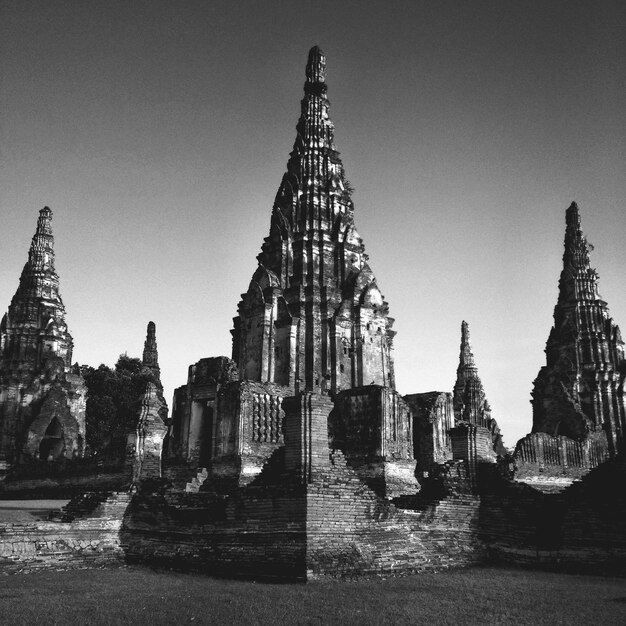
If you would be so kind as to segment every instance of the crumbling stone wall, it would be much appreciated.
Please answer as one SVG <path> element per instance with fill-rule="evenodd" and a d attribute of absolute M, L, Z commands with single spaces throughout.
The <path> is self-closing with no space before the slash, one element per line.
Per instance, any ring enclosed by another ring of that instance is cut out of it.
<path fill-rule="evenodd" d="M 120 532 L 125 512 L 132 497 L 127 493 L 102 494 L 95 499 L 84 495 L 75 503 L 71 516 L 64 521 L 41 521 L 23 524 L 0 524 L 0 574 L 14 573 L 49 568 L 97 567 L 124 562 L 125 555 L 120 542 Z"/>
<path fill-rule="evenodd" d="M 365 487 L 356 472 L 350 469 L 342 455 L 335 452 L 330 468 L 317 472 L 314 480 L 307 487 L 307 578 L 340 577 L 403 574 L 469 564 L 481 560 L 484 548 L 477 539 L 479 498 L 467 495 L 442 501 L 421 502 L 416 498 L 402 500 L 406 503 L 414 502 L 415 508 L 401 508 L 377 496 L 375 492 Z"/>
<path fill-rule="evenodd" d="M 479 499 L 469 495 L 444 501 L 426 504 L 423 509 L 401 509 L 379 497 L 365 486 L 340 453 L 335 453 L 327 470 L 315 469 L 311 483 L 253 484 L 226 497 L 206 493 L 139 496 L 135 498 L 124 523 L 123 540 L 131 560 L 187 568 L 192 567 L 220 575 L 299 579 L 407 573 L 477 562 L 483 553 L 482 546 L 477 540 Z"/>
<path fill-rule="evenodd" d="M 483 475 L 478 494 L 454 488 L 449 495 L 430 500 L 419 496 L 388 502 L 365 485 L 340 452 L 334 452 L 327 467 L 314 467 L 308 484 L 283 471 L 280 458 L 273 458 L 258 479 L 226 496 L 215 493 L 154 493 L 89 495 L 68 505 L 63 522 L 42 522 L 35 525 L 0 525 L 0 572 L 46 567 L 80 567 L 127 561 L 199 570 L 217 575 L 300 580 L 319 578 L 402 574 L 482 562 L 496 562 L 562 570 L 626 574 L 626 495 L 623 490 L 626 468 L 620 460 L 606 462 L 563 493 L 548 495 L 521 484 Z M 459 475 L 458 480 L 468 482 L 469 475 Z"/>
<path fill-rule="evenodd" d="M 626 476 L 626 468 L 622 460 L 614 459 L 601 465 L 565 490 L 556 494 L 546 494 L 520 483 L 505 484 L 495 491 L 481 495 L 480 520 L 480 537 L 487 547 L 489 560 L 506 564 L 515 563 L 535 567 L 539 566 L 559 571 L 575 571 L 626 575 L 626 496 L 623 487 Z"/>
<path fill-rule="evenodd" d="M 258 578 L 303 579 L 306 548 L 305 522 L 306 512 L 304 493 L 301 486 L 251 486 L 236 490 L 229 498 L 207 493 L 168 493 L 161 495 L 136 496 L 128 510 L 121 535 L 128 561 L 156 564 L 187 569 L 195 569 L 221 576 L 246 576 Z"/>

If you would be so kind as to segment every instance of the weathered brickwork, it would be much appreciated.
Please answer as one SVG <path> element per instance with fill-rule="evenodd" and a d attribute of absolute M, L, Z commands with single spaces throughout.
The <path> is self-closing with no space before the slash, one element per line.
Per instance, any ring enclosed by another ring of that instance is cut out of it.
<path fill-rule="evenodd" d="M 216 575 L 245 576 L 259 578 L 304 579 L 304 567 L 306 551 L 305 530 L 306 511 L 303 485 L 251 486 L 236 490 L 228 497 L 204 492 L 196 493 L 166 493 L 162 495 L 136 496 L 127 512 L 121 534 L 121 538 L 129 562 L 144 562 L 186 569 L 195 569 Z"/>
<path fill-rule="evenodd" d="M 298 396 L 286 398 L 284 404 L 286 414 L 285 451 L 285 469 L 291 472 L 305 482 L 310 481 L 314 471 L 329 465 L 328 417 L 333 409 L 333 403 L 328 396 L 310 393 L 303 393 Z"/>
<path fill-rule="evenodd" d="M 97 495 L 95 502 L 86 495 L 76 501 L 70 515 L 63 521 L 41 521 L 30 524 L 0 524 L 0 574 L 15 573 L 45 568 L 54 568 L 99 567 L 103 565 L 120 564 L 124 562 L 124 553 L 120 541 L 120 532 L 125 512 L 132 497 L 127 493 L 105 494 Z"/>
<path fill-rule="evenodd" d="M 0 525 L 0 572 L 26 571 L 40 567 L 86 567 L 121 562 L 138 562 L 195 570 L 222 576 L 245 576 L 261 579 L 311 580 L 316 578 L 397 575 L 482 562 L 500 562 L 562 570 L 626 574 L 626 496 L 623 490 L 626 468 L 620 460 L 607 462 L 560 494 L 544 494 L 528 486 L 498 478 L 491 463 L 487 472 L 479 472 L 479 494 L 466 491 L 469 474 L 456 464 L 444 480 L 448 494 L 437 498 L 409 497 L 392 504 L 369 489 L 338 452 L 331 455 L 329 467 L 313 470 L 308 483 L 282 471 L 282 463 L 268 463 L 263 473 L 252 484 L 228 494 L 169 492 L 150 494 L 87 494 L 67 505 L 63 522 L 40 522 L 35 525 Z"/>
<path fill-rule="evenodd" d="M 481 559 L 485 551 L 477 540 L 480 500 L 473 495 L 423 503 L 420 508 L 402 509 L 380 497 L 364 485 L 355 471 L 349 468 L 342 453 L 334 453 L 326 467 L 312 469 L 308 481 L 302 481 L 291 474 L 274 473 L 269 466 L 257 481 L 228 495 L 169 493 L 136 497 L 126 516 L 122 535 L 130 560 L 187 568 L 192 567 L 219 575 L 245 575 L 260 578 L 276 577 L 302 580 L 323 577 L 360 576 L 407 573 L 467 564 Z"/>
<path fill-rule="evenodd" d="M 403 574 L 468 564 L 482 559 L 483 548 L 477 539 L 479 499 L 473 495 L 441 501 L 422 501 L 417 497 L 404 499 L 404 503 L 413 503 L 415 508 L 400 508 L 364 486 L 358 474 L 349 468 L 341 454 L 335 454 L 330 468 L 316 473 L 314 480 L 307 486 L 307 578 Z"/>
<path fill-rule="evenodd" d="M 523 484 L 515 483 L 503 485 L 497 492 L 481 496 L 480 525 L 480 537 L 486 546 L 490 560 L 505 563 L 514 563 L 557 570 L 619 574 L 626 575 L 626 497 L 623 486 L 626 479 L 626 468 L 622 459 L 613 459 L 596 468 L 562 492 L 555 494 L 546 494 Z"/>

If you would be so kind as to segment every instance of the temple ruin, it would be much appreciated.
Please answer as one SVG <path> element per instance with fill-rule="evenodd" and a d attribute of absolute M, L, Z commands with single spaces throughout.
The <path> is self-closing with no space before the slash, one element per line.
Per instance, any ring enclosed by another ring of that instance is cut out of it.
<path fill-rule="evenodd" d="M 485 393 L 472 350 L 470 342 L 469 324 L 463 320 L 461 328 L 461 341 L 458 371 L 453 393 L 453 406 L 455 422 L 455 428 L 451 433 L 454 447 L 470 433 L 475 442 L 480 442 L 478 446 L 474 443 L 478 457 L 486 461 L 495 459 L 506 454 L 499 426 L 491 414 L 491 409 Z M 465 453 L 459 452 L 461 458 L 466 458 Z"/>
<path fill-rule="evenodd" d="M 139 401 L 138 413 L 135 428 L 128 433 L 126 445 L 126 465 L 132 476 L 132 485 L 136 485 L 139 481 L 150 479 L 161 478 L 164 441 L 168 427 L 168 407 L 163 395 L 163 389 L 160 378 L 160 370 L 156 338 L 156 324 L 151 320 L 147 326 L 146 337 L 142 360 L 142 372 L 148 373 L 148 381 L 144 392 Z"/>
<path fill-rule="evenodd" d="M 580 213 L 575 202 L 567 210 L 563 262 L 557 303 L 554 310 L 554 322 L 546 346 L 546 365 L 542 367 L 535 381 L 532 393 L 533 423 L 532 433 L 518 442 L 516 452 L 518 463 L 529 471 L 578 476 L 624 450 L 624 434 L 626 430 L 626 397 L 624 391 L 626 368 L 624 347 L 619 328 L 610 317 L 607 305 L 598 294 L 598 273 L 590 266 L 589 245 L 581 230 Z"/>
<path fill-rule="evenodd" d="M 59 278 L 54 266 L 54 241 L 51 227 L 52 211 L 45 206 L 39 213 L 36 231 L 31 243 L 28 258 L 21 275 L 18 288 L 0 325 L 0 465 L 5 469 L 27 459 L 53 460 L 61 457 L 70 458 L 83 456 L 85 447 L 85 416 L 86 388 L 78 370 L 72 367 L 73 342 L 65 321 L 65 308 L 59 292 Z"/>
<path fill-rule="evenodd" d="M 363 478 L 387 497 L 417 492 L 411 414 L 405 401 L 395 390 L 392 317 L 372 271 L 354 220 L 354 208 L 344 170 L 334 142 L 334 128 L 328 113 L 325 56 L 315 47 L 309 56 L 296 140 L 274 203 L 269 231 L 258 257 L 259 264 L 238 306 L 238 315 L 234 318 L 232 360 L 222 357 L 204 359 L 191 368 L 187 386 L 176 391 L 174 421 L 182 461 L 209 468 L 209 480 L 240 486 L 250 483 L 289 435 L 289 426 L 302 422 L 293 435 L 293 445 L 304 446 L 293 460 L 294 468 L 308 473 L 312 462 L 329 463 L 326 421 L 331 421 L 331 449 L 340 449 Z M 325 436 L 317 443 L 308 437 L 312 419 L 318 420 Z M 292 413 L 286 423 L 285 398 Z"/>
<path fill-rule="evenodd" d="M 355 226 L 351 190 L 335 145 L 327 95 L 325 55 L 315 46 L 309 54 L 295 142 L 273 205 L 268 236 L 263 241 L 257 267 L 234 316 L 231 356 L 207 356 L 189 367 L 186 384 L 175 390 L 171 420 L 163 399 L 154 322 L 148 324 L 141 367 L 147 382 L 137 405 L 137 419 L 124 434 L 129 491 L 84 493 L 65 508 L 62 520 L 35 528 L 1 528 L 0 564 L 13 569 L 21 562 L 80 566 L 123 561 L 154 564 L 224 576 L 301 580 L 325 577 L 397 575 L 484 562 L 512 563 L 562 570 L 626 574 L 626 464 L 624 456 L 624 352 L 620 335 L 597 291 L 597 274 L 591 269 L 576 204 L 567 209 L 564 266 L 546 361 L 533 388 L 533 432 L 518 443 L 514 461 L 507 453 L 480 379 L 466 321 L 462 321 L 459 363 L 453 390 L 400 395 L 395 387 L 392 319 Z M 17 294 L 2 324 L 2 451 L 13 458 L 33 450 L 44 456 L 79 451 L 82 440 L 57 443 L 72 431 L 71 412 L 79 403 L 80 378 L 70 373 L 71 339 L 65 327 L 53 260 L 50 210 L 44 208 Z M 514 476 L 516 470 L 568 474 L 567 488 L 554 494 L 530 486 Z M 585 469 L 573 477 L 571 466 Z"/>

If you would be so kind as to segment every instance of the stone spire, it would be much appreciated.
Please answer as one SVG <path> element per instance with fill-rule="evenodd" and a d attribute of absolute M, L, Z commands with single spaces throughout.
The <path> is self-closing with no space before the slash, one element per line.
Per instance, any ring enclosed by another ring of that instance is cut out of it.
<path fill-rule="evenodd" d="M 54 241 L 51 227 L 52 211 L 45 206 L 39 213 L 36 231 L 32 239 L 27 261 L 21 275 L 18 288 L 4 317 L 0 326 L 0 362 L 4 374 L 10 371 L 37 369 L 50 356 L 61 358 L 64 364 L 65 371 L 69 371 L 72 359 L 73 341 L 65 322 L 65 309 L 59 291 L 59 278 L 54 267 Z"/>
<path fill-rule="evenodd" d="M 294 394 L 301 391 L 330 392 L 371 384 L 395 388 L 392 355 L 393 321 L 388 315 L 388 306 L 378 288 L 361 239 L 354 226 L 351 192 L 334 140 L 334 128 L 329 116 L 329 102 L 327 96 L 325 55 L 317 46 L 309 52 L 300 117 L 296 126 L 297 136 L 274 203 L 269 234 L 258 257 L 259 265 L 239 305 L 239 315 L 234 319 L 233 342 L 233 359 L 238 363 L 241 379 L 288 385 Z"/>
<path fill-rule="evenodd" d="M 59 278 L 54 267 L 54 241 L 51 227 L 52 211 L 45 206 L 39 213 L 36 231 L 32 239 L 27 261 L 21 275 L 18 288 L 0 325 L 0 461 L 12 464 L 33 457 L 47 460 L 64 456 L 68 458 L 82 455 L 85 448 L 85 424 L 86 388 L 83 378 L 71 369 L 73 341 L 65 322 L 65 309 L 59 291 Z"/>
<path fill-rule="evenodd" d="M 471 349 L 469 327 L 466 321 L 462 321 L 461 330 L 461 339 L 459 363 L 457 370 L 457 377 L 454 389 L 454 399 L 455 413 L 457 413 L 461 406 L 463 393 L 465 388 L 465 384 L 467 380 L 477 378 L 477 369 L 475 362 L 474 356 Z"/>
<path fill-rule="evenodd" d="M 500 429 L 496 421 L 491 415 L 491 411 L 475 361 L 470 342 L 469 325 L 463 320 L 461 327 L 461 339 L 459 365 L 457 369 L 457 376 L 453 394 L 453 407 L 456 424 L 468 424 L 489 430 L 493 450 L 496 454 L 504 455 L 506 451 L 504 447 Z"/>
<path fill-rule="evenodd" d="M 578 206 L 573 202 L 567 210 L 563 261 L 557 304 L 554 310 L 554 325 L 550 332 L 546 347 L 546 365 L 542 367 L 535 382 L 532 395 L 533 415 L 533 432 L 541 432 L 581 439 L 591 432 L 604 430 L 607 434 L 610 450 L 614 451 L 624 437 L 624 395 L 623 391 L 624 361 L 624 344 L 618 327 L 610 317 L 607 305 L 598 294 L 598 274 L 590 265 L 589 253 L 590 247 L 582 232 Z"/>
<path fill-rule="evenodd" d="M 156 337 L 156 326 L 154 322 L 150 321 L 147 326 L 147 334 L 144 346 L 142 365 L 152 371 L 156 381 L 160 386 L 160 369 L 158 361 L 158 355 Z"/>
<path fill-rule="evenodd" d="M 457 370 L 457 376 L 453 394 L 453 403 L 456 422 L 462 421 L 478 425 L 485 426 L 487 421 L 490 417 L 490 410 L 478 372 L 473 354 L 471 349 L 469 327 L 466 321 L 462 321 L 461 330 L 461 339 L 459 363 Z"/>

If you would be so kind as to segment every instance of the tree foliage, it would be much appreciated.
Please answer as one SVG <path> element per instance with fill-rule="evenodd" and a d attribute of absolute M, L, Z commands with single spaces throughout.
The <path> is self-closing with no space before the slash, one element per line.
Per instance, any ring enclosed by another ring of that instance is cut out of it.
<path fill-rule="evenodd" d="M 107 453 L 115 455 L 123 453 L 127 433 L 133 429 L 136 422 L 139 403 L 148 382 L 155 381 L 149 369 L 143 367 L 140 359 L 121 355 L 113 370 L 102 363 L 97 369 L 87 365 L 81 366 L 81 373 L 86 382 L 88 393 L 86 409 L 86 433 L 87 443 L 92 453 L 99 454 Z"/>

